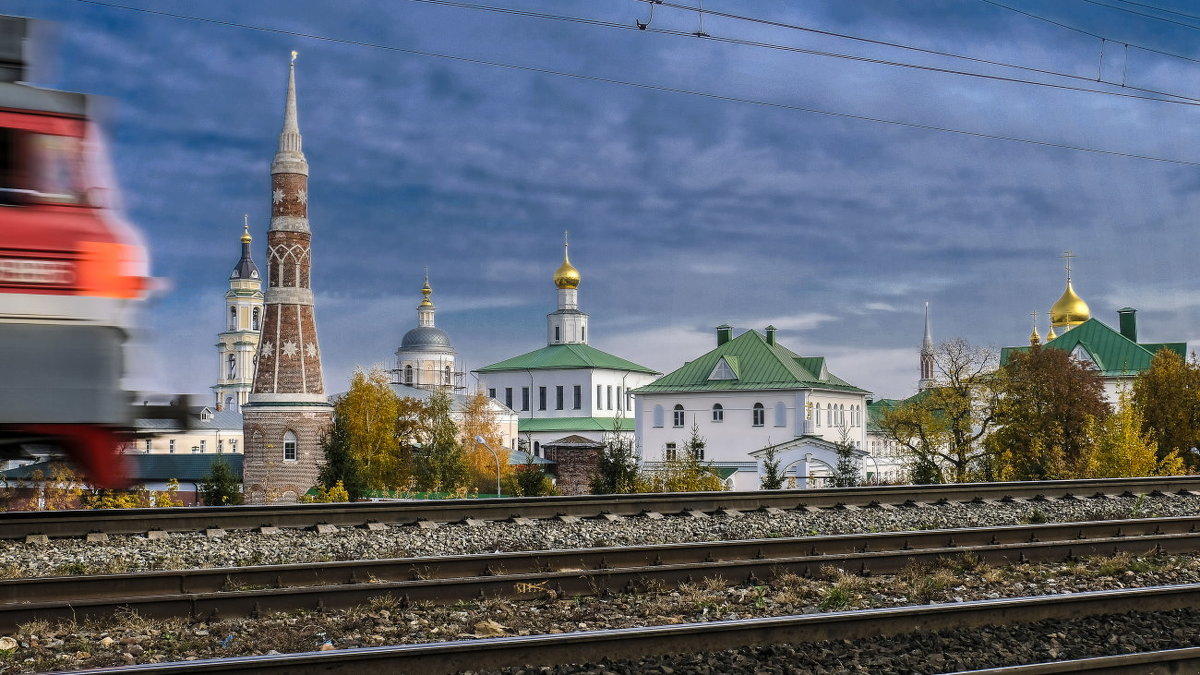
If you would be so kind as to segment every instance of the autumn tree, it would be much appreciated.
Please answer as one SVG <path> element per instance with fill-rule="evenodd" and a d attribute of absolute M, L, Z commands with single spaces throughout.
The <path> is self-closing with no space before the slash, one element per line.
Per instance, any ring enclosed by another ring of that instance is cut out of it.
<path fill-rule="evenodd" d="M 1106 419 L 1111 411 L 1105 399 L 1102 380 L 1092 366 L 1076 359 L 1064 350 L 1035 346 L 1027 351 L 1014 353 L 1008 363 L 997 373 L 996 384 L 1002 397 L 997 416 L 1000 427 L 987 441 L 994 452 L 999 478 L 1011 480 L 1039 480 L 1073 478 L 1087 475 L 1092 461 L 1096 420 Z"/>
<path fill-rule="evenodd" d="M 417 488 L 426 491 L 440 491 L 453 492 L 467 487 L 470 476 L 463 445 L 460 441 L 459 431 L 451 416 L 452 400 L 447 392 L 438 390 L 432 393 L 424 404 L 422 441 L 414 456 L 414 476 Z"/>
<path fill-rule="evenodd" d="M 1160 460 L 1157 450 L 1157 444 L 1150 433 L 1144 431 L 1144 422 L 1140 410 L 1132 403 L 1131 396 L 1126 392 L 1121 392 L 1117 410 L 1102 421 L 1093 421 L 1092 435 L 1096 439 L 1087 477 L 1104 478 L 1153 476 L 1158 475 L 1182 475 L 1185 471 L 1184 463 L 1177 450 L 1170 451 Z"/>
<path fill-rule="evenodd" d="M 398 440 L 399 399 L 390 386 L 387 373 L 378 367 L 366 372 L 358 368 L 352 376 L 349 390 L 335 401 L 334 416 L 342 426 L 340 433 L 345 433 L 341 440 L 361 469 L 363 479 L 367 487 L 380 490 L 408 482 Z"/>
<path fill-rule="evenodd" d="M 683 446 L 678 452 L 664 451 L 663 460 L 651 470 L 641 472 L 635 483 L 635 492 L 677 492 L 718 491 L 724 489 L 724 485 L 711 463 L 704 461 L 704 450 L 707 444 L 705 439 L 701 436 L 698 425 L 693 423 L 689 437 L 683 442 Z"/>
<path fill-rule="evenodd" d="M 1133 383 L 1133 402 L 1143 419 L 1143 430 L 1151 435 L 1157 446 L 1160 458 L 1174 451 L 1195 467 L 1199 459 L 1190 453 L 1190 448 L 1200 446 L 1200 365 L 1194 360 L 1186 360 L 1173 350 L 1163 348 L 1155 354 L 1148 369 L 1139 374 Z"/>
<path fill-rule="evenodd" d="M 974 345 L 960 338 L 938 344 L 934 351 L 934 382 L 931 387 L 883 414 L 879 425 L 907 457 L 914 482 L 938 483 L 948 478 L 953 482 L 967 482 L 981 477 L 988 478 L 988 452 L 983 440 L 996 425 L 998 394 L 991 375 L 996 366 L 997 358 L 994 349 Z"/>
<path fill-rule="evenodd" d="M 528 461 L 515 467 L 506 478 L 505 487 L 506 491 L 516 496 L 528 497 L 551 496 L 560 494 L 550 477 L 535 463 L 533 456 L 528 455 Z"/>
<path fill-rule="evenodd" d="M 465 449 L 464 454 L 472 485 L 481 492 L 492 492 L 496 487 L 496 462 L 499 461 L 501 476 L 511 473 L 508 462 L 509 452 L 504 445 L 499 425 L 494 411 L 491 406 L 491 399 L 480 390 L 467 398 L 459 428 L 459 438 Z M 496 455 L 475 441 L 477 437 L 482 437 L 487 445 Z"/>
<path fill-rule="evenodd" d="M 368 488 L 362 465 L 351 447 L 351 437 L 347 420 L 344 416 L 335 415 L 333 423 L 327 430 L 322 442 L 325 461 L 319 468 L 317 481 L 319 490 L 325 496 L 338 485 L 346 493 L 346 501 L 354 501 L 364 496 Z M 394 482 L 388 486 L 395 486 Z"/>

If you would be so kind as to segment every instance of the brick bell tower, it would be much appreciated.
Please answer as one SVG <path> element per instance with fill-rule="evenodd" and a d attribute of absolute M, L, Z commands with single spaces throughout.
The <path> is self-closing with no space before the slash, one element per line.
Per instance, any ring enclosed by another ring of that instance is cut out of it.
<path fill-rule="evenodd" d="M 265 292 L 262 330 L 253 385 L 247 404 L 243 407 L 244 457 L 243 489 L 248 503 L 295 502 L 316 483 L 318 468 L 324 459 L 320 441 L 332 421 L 332 407 L 325 394 L 314 312 L 314 298 L 310 282 L 311 273 L 310 228 L 307 216 L 308 200 L 308 164 L 301 149 L 302 139 L 298 128 L 293 51 L 289 75 L 283 127 L 272 165 L 272 216 L 267 238 L 267 287 Z"/>

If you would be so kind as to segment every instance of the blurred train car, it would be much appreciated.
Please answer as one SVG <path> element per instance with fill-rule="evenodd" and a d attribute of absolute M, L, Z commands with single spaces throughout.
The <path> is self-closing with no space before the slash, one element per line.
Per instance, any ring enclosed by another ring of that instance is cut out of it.
<path fill-rule="evenodd" d="M 147 252 L 139 233 L 110 208 L 116 197 L 97 128 L 89 118 L 89 98 L 83 94 L 42 89 L 24 83 L 29 22 L 21 18 L 0 16 L 0 456 L 21 456 L 30 445 L 55 447 L 73 459 L 91 484 L 101 487 L 123 487 L 127 474 L 121 444 L 133 421 L 132 394 L 123 389 L 124 349 L 135 304 L 146 295 L 149 282 Z"/>

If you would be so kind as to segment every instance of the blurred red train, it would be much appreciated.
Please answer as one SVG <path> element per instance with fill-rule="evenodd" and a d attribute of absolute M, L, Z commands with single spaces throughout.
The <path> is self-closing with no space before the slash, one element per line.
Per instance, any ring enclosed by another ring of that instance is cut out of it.
<path fill-rule="evenodd" d="M 125 484 L 127 474 L 120 446 L 133 421 L 132 393 L 123 390 L 124 348 L 135 304 L 146 295 L 149 286 L 147 252 L 139 232 L 119 218 L 112 207 L 116 196 L 97 127 L 89 119 L 89 98 L 83 94 L 42 89 L 24 84 L 29 23 L 26 19 L 0 16 L 0 454 L 17 457 L 30 445 L 57 447 L 73 459 L 93 486 L 116 487 Z"/>

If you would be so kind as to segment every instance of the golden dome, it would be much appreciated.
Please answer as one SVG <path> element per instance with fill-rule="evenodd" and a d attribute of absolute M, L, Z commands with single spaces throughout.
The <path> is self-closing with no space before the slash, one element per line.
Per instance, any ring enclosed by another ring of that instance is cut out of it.
<path fill-rule="evenodd" d="M 241 238 L 241 242 L 245 244 L 246 243 L 250 243 L 252 240 L 252 238 L 248 231 L 248 224 L 244 224 L 244 232 Z"/>
<path fill-rule="evenodd" d="M 564 260 L 562 264 L 556 271 L 554 277 L 554 283 L 558 289 L 576 289 L 580 282 L 581 277 L 577 269 L 570 263 L 567 251 L 567 245 L 564 241 Z"/>
<path fill-rule="evenodd" d="M 1058 301 L 1052 306 L 1050 314 L 1051 325 L 1059 327 L 1065 326 L 1072 327 L 1087 321 L 1090 317 L 1090 310 L 1088 306 L 1074 291 L 1070 281 L 1068 280 L 1066 289 Z"/>
<path fill-rule="evenodd" d="M 432 307 L 433 305 L 429 298 L 432 291 L 429 281 L 427 270 L 421 292 L 423 294 L 423 298 L 419 306 L 422 307 Z"/>

